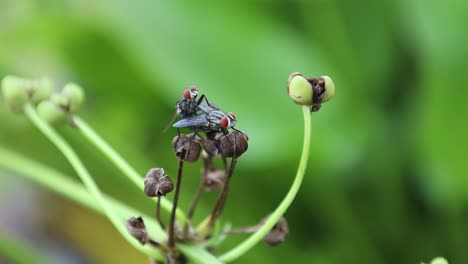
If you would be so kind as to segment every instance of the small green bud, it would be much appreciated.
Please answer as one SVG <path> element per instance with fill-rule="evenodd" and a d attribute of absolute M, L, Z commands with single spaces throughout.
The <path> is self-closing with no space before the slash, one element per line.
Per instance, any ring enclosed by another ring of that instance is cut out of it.
<path fill-rule="evenodd" d="M 13 76 L 7 76 L 2 79 L 1 87 L 2 85 L 2 92 L 4 99 L 11 109 L 16 112 L 21 112 L 22 107 L 28 100 L 28 95 L 25 83 L 23 79 Z"/>
<path fill-rule="evenodd" d="M 69 84 L 66 84 L 62 91 L 62 95 L 65 96 L 68 100 L 68 108 L 69 112 L 74 113 L 75 113 L 79 110 L 81 106 L 84 101 L 84 92 L 82 88 L 76 84 L 72 83 L 67 83 Z"/>
<path fill-rule="evenodd" d="M 61 108 L 53 102 L 49 100 L 45 100 L 47 101 L 42 101 L 37 107 L 38 114 L 44 119 L 48 122 L 54 124 L 64 123 L 67 119 L 67 113 Z"/>
<path fill-rule="evenodd" d="M 334 96 L 335 92 L 335 88 L 334 84 L 332 80 L 329 76 L 324 75 L 319 78 L 319 82 L 322 81 L 323 81 L 325 90 L 325 95 L 322 100 L 321 103 L 323 103 L 329 101 Z"/>
<path fill-rule="evenodd" d="M 30 86 L 31 92 L 31 98 L 30 98 L 33 103 L 38 103 L 49 98 L 51 94 L 53 89 L 53 85 L 51 81 L 50 80 L 46 78 L 41 78 L 43 79 L 32 81 L 31 84 L 31 88 Z"/>
<path fill-rule="evenodd" d="M 437 257 L 433 259 L 430 264 L 448 264 L 448 262 L 445 258 L 441 257 Z"/>
<path fill-rule="evenodd" d="M 305 105 L 312 105 L 312 98 L 313 92 L 312 85 L 308 81 L 302 74 L 298 72 L 294 72 L 289 76 L 287 90 L 290 97 L 296 104 Z"/>

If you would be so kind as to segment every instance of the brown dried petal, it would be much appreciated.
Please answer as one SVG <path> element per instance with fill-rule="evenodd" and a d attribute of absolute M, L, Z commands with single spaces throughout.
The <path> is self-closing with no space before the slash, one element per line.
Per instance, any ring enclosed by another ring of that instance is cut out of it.
<path fill-rule="evenodd" d="M 154 197 L 158 197 L 163 196 L 172 191 L 174 186 L 172 180 L 165 173 L 164 169 L 160 168 L 151 168 L 148 172 L 144 180 L 144 191 L 147 196 Z"/>
<path fill-rule="evenodd" d="M 141 217 L 136 218 L 134 217 L 130 217 L 126 222 L 126 227 L 128 232 L 143 245 L 144 245 L 149 241 L 149 237 L 143 220 Z"/>
<path fill-rule="evenodd" d="M 230 133 L 229 134 L 222 137 L 219 144 L 219 151 L 223 157 L 228 157 L 237 158 L 241 156 L 248 148 L 248 138 L 247 134 L 237 130 L 235 130 Z"/>
<path fill-rule="evenodd" d="M 266 236 L 264 237 L 263 241 L 267 244 L 273 246 L 275 246 L 281 244 L 286 238 L 288 234 L 289 230 L 287 222 L 285 218 L 286 217 L 281 217 L 279 220 Z"/>
<path fill-rule="evenodd" d="M 176 152 L 176 156 L 185 161 L 189 162 L 193 162 L 197 161 L 200 155 L 201 151 L 201 143 L 200 145 L 201 138 L 193 134 L 189 134 L 187 135 L 182 135 L 174 137 L 172 144 L 174 151 Z"/>

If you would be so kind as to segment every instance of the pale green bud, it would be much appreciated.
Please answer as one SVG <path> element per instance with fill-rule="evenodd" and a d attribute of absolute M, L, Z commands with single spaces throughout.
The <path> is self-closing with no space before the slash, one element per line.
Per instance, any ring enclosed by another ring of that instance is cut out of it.
<path fill-rule="evenodd" d="M 49 98 L 51 94 L 53 89 L 53 85 L 51 81 L 47 78 L 43 78 L 39 80 L 32 81 L 31 86 L 31 98 L 30 98 L 33 103 L 38 103 Z"/>
<path fill-rule="evenodd" d="M 7 76 L 2 79 L 1 87 L 2 85 L 2 93 L 5 101 L 13 111 L 17 112 L 21 111 L 23 105 L 28 102 L 28 95 L 26 87 L 24 80 L 15 76 Z"/>
<path fill-rule="evenodd" d="M 287 89 L 290 97 L 296 104 L 305 105 L 312 105 L 312 99 L 313 91 L 312 86 L 306 78 L 302 74 L 295 72 L 289 76 Z"/>
<path fill-rule="evenodd" d="M 437 257 L 433 259 L 430 264 L 448 264 L 448 261 L 442 257 Z"/>
<path fill-rule="evenodd" d="M 85 95 L 84 97 L 84 92 L 82 88 L 76 84 L 72 83 L 67 83 L 69 84 L 66 84 L 61 94 L 64 96 L 68 99 L 68 110 L 72 113 L 74 113 L 78 111 L 84 101 Z"/>
<path fill-rule="evenodd" d="M 335 88 L 334 84 L 332 80 L 329 76 L 323 75 L 325 76 L 321 76 L 319 79 L 323 80 L 323 81 L 325 85 L 325 95 L 322 101 L 320 102 L 323 103 L 329 101 L 334 96 L 335 92 Z"/>
<path fill-rule="evenodd" d="M 53 102 L 49 100 L 45 100 L 47 101 L 42 101 L 37 107 L 38 114 L 44 119 L 48 122 L 54 124 L 65 123 L 68 114 L 60 107 Z"/>

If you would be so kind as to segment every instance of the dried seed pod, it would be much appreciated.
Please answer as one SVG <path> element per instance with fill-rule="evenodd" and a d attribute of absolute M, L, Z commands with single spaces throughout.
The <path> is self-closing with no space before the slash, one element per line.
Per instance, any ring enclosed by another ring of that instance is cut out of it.
<path fill-rule="evenodd" d="M 263 241 L 267 244 L 271 246 L 275 246 L 281 244 L 286 238 L 288 234 L 289 230 L 287 222 L 284 216 L 282 216 L 275 225 L 270 231 L 263 239 Z M 262 221 L 263 222 L 265 222 L 268 218 L 269 216 Z"/>
<path fill-rule="evenodd" d="M 216 157 L 221 155 L 220 152 L 219 148 L 220 140 L 224 135 L 224 133 L 222 132 L 209 132 L 208 134 L 207 132 L 207 137 L 204 141 L 204 149 L 205 151 L 209 156 Z"/>
<path fill-rule="evenodd" d="M 223 190 L 226 179 L 226 173 L 224 170 L 220 170 L 215 168 L 209 168 L 203 178 L 203 185 L 205 190 L 208 191 L 212 191 Z"/>
<path fill-rule="evenodd" d="M 192 134 L 186 135 L 180 135 L 173 138 L 172 144 L 173 148 L 176 153 L 176 156 L 185 161 L 189 162 L 193 162 L 197 161 L 200 155 L 201 151 L 201 145 L 200 143 L 201 139 L 199 136 Z"/>
<path fill-rule="evenodd" d="M 145 245 L 149 240 L 148 232 L 147 232 L 143 219 L 140 217 L 136 218 L 134 217 L 130 217 L 126 222 L 126 227 L 128 232 L 143 245 Z"/>
<path fill-rule="evenodd" d="M 248 135 L 238 130 L 235 130 L 230 133 L 224 136 L 220 139 L 219 146 L 219 151 L 223 157 L 228 157 L 237 158 L 241 156 L 248 148 Z"/>
<path fill-rule="evenodd" d="M 165 172 L 163 168 L 153 168 L 148 171 L 144 180 L 144 191 L 147 196 L 152 197 L 157 197 L 164 196 L 168 193 L 172 191 L 174 186 L 172 181 L 169 177 Z"/>

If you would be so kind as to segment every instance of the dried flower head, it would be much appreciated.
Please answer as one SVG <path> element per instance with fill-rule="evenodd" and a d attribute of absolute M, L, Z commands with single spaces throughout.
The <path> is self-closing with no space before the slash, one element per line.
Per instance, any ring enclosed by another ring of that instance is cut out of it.
<path fill-rule="evenodd" d="M 205 149 L 206 153 L 211 156 L 217 156 L 237 158 L 241 156 L 248 148 L 248 135 L 239 130 L 235 130 L 226 135 L 221 132 L 208 135 L 208 138 L 204 140 Z"/>
<path fill-rule="evenodd" d="M 201 139 L 199 136 L 192 133 L 187 135 L 181 135 L 174 137 L 173 142 L 172 140 L 172 145 L 177 157 L 185 161 L 189 162 L 193 162 L 197 161 L 200 155 L 201 151 Z"/>
<path fill-rule="evenodd" d="M 157 197 L 164 196 L 168 193 L 171 192 L 174 186 L 172 181 L 169 177 L 165 172 L 163 168 L 153 168 L 148 171 L 144 180 L 144 191 L 147 196 L 153 197 Z"/>
<path fill-rule="evenodd" d="M 126 222 L 126 227 L 128 232 L 143 245 L 145 245 L 149 240 L 148 232 L 147 232 L 143 219 L 140 217 L 136 218 L 134 217 L 130 217 Z"/>
<path fill-rule="evenodd" d="M 282 216 L 270 231 L 264 238 L 263 241 L 267 244 L 273 246 L 279 245 L 280 244 L 285 240 L 287 236 L 289 231 L 288 224 L 284 216 Z M 261 222 L 265 222 L 268 217 L 270 216 L 268 216 Z"/>
<path fill-rule="evenodd" d="M 223 157 L 228 157 L 237 158 L 241 156 L 248 148 L 248 135 L 238 130 L 235 130 L 230 133 L 224 136 L 220 140 L 219 147 L 219 151 Z"/>

